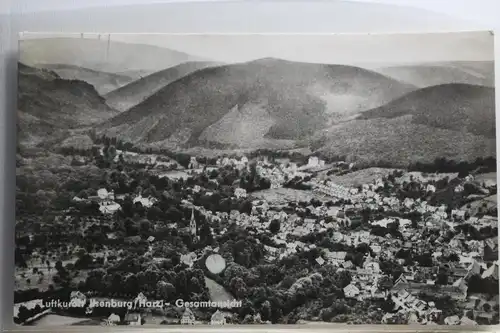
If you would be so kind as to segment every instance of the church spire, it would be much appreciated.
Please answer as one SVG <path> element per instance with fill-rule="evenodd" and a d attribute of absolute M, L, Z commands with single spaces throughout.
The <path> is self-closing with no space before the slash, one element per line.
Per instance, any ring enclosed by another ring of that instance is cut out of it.
<path fill-rule="evenodd" d="M 197 226 L 194 214 L 194 209 L 193 207 L 190 223 L 190 230 L 192 235 L 195 236 L 196 236 L 197 230 Z"/>

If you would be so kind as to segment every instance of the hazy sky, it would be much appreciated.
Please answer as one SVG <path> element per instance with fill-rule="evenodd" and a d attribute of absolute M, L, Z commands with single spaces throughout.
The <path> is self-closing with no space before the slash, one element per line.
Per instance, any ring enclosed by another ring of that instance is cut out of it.
<path fill-rule="evenodd" d="M 111 34 L 111 41 L 115 41 L 156 45 L 181 51 L 212 60 L 226 62 L 236 62 L 245 61 L 268 57 L 272 57 L 295 61 L 327 63 L 373 63 L 454 61 L 481 60 L 494 60 L 494 52 L 493 35 L 488 32 L 455 32 L 449 33 L 379 34 L 343 34 L 321 35 L 280 35 L 272 34 L 230 35 L 224 34 L 216 35 L 154 34 Z M 74 37 L 80 37 L 80 34 L 26 34 L 21 38 Z M 85 38 L 97 38 L 97 34 L 85 34 Z"/>

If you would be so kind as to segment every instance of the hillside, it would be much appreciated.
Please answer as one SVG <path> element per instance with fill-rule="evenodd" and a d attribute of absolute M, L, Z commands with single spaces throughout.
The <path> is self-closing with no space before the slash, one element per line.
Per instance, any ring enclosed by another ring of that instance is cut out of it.
<path fill-rule="evenodd" d="M 20 139 L 26 139 L 26 143 L 35 143 L 47 138 L 58 130 L 66 130 L 77 127 L 99 123 L 114 116 L 117 112 L 106 105 L 104 100 L 91 85 L 83 81 L 62 79 L 54 72 L 42 69 L 37 69 L 19 63 L 18 72 L 18 108 L 19 112 L 18 127 L 20 134 Z"/>
<path fill-rule="evenodd" d="M 257 143 L 283 141 L 288 146 L 290 140 L 298 140 L 306 138 L 318 130 L 361 112 L 384 104 L 414 89 L 377 73 L 352 66 L 299 63 L 273 59 L 262 59 L 250 62 L 202 69 L 184 77 L 164 87 L 143 102 L 107 122 L 102 128 L 104 133 L 110 136 L 117 136 L 128 141 L 146 143 L 162 143 L 167 146 L 191 146 L 210 143 L 235 144 L 242 149 Z"/>
<path fill-rule="evenodd" d="M 493 62 L 477 62 L 458 62 L 411 65 L 394 66 L 377 69 L 377 72 L 400 81 L 408 83 L 421 88 L 437 85 L 455 83 L 487 86 L 494 87 L 494 66 Z"/>
<path fill-rule="evenodd" d="M 125 111 L 138 104 L 155 93 L 162 88 L 174 81 L 197 70 L 217 65 L 216 63 L 206 62 L 187 62 L 146 76 L 124 86 L 111 92 L 105 96 L 108 105 L 120 111 Z"/>
<path fill-rule="evenodd" d="M 364 120 L 359 119 L 333 126 L 323 132 L 322 136 L 313 144 L 319 152 L 329 157 L 342 156 L 347 156 L 348 161 L 358 162 L 359 166 L 405 167 L 412 162 L 417 161 L 431 163 L 437 158 L 443 157 L 458 161 L 472 161 L 479 157 L 496 156 L 496 143 L 495 138 L 489 138 L 468 133 L 432 127 L 414 122 L 410 115 L 386 119 L 379 118 Z"/>
<path fill-rule="evenodd" d="M 495 139 L 495 103 L 494 88 L 461 84 L 447 84 L 425 88 L 412 92 L 381 107 L 364 112 L 358 119 L 393 118 L 411 114 L 413 123 L 427 125 L 433 127 L 471 133 Z"/>
<path fill-rule="evenodd" d="M 46 65 L 39 66 L 48 69 L 59 75 L 62 79 L 71 80 L 79 80 L 84 81 L 94 86 L 94 87 L 101 96 L 109 92 L 117 89 L 130 83 L 135 80 L 131 77 L 110 73 L 103 72 L 73 65 L 57 64 L 48 64 Z"/>
<path fill-rule="evenodd" d="M 174 66 L 187 61 L 199 61 L 203 60 L 182 52 L 151 45 L 126 43 L 111 41 L 108 48 L 108 43 L 104 35 L 102 40 L 82 38 L 59 38 L 27 39 L 20 41 L 20 61 L 31 66 L 42 64 L 63 64 L 77 66 L 109 73 L 115 73 L 127 71 L 157 71 Z"/>

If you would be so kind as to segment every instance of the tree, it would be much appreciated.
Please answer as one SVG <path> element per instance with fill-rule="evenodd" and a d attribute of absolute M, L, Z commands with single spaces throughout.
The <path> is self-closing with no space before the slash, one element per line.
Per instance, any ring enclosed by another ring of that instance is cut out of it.
<path fill-rule="evenodd" d="M 439 285 L 447 285 L 448 283 L 448 276 L 447 272 L 443 271 L 442 271 L 437 275 L 436 284 Z"/>
<path fill-rule="evenodd" d="M 281 225 L 279 220 L 272 220 L 269 226 L 269 230 L 274 234 L 278 233 L 280 230 Z"/>
<path fill-rule="evenodd" d="M 385 291 L 389 290 L 393 287 L 393 283 L 392 278 L 391 278 L 387 276 L 384 276 L 380 278 L 378 282 L 378 286 L 381 290 Z"/>
<path fill-rule="evenodd" d="M 168 282 L 161 280 L 157 283 L 157 294 L 162 298 L 167 300 L 174 296 L 176 291 L 174 285 Z"/>
<path fill-rule="evenodd" d="M 59 261 L 61 260 L 57 261 L 55 265 L 55 269 L 58 271 L 61 271 L 63 269 L 63 265 L 61 261 Z"/>
<path fill-rule="evenodd" d="M 150 208 L 149 208 L 147 212 L 147 219 L 151 221 L 155 221 L 160 220 L 163 216 L 164 215 L 160 208 L 154 206 Z"/>

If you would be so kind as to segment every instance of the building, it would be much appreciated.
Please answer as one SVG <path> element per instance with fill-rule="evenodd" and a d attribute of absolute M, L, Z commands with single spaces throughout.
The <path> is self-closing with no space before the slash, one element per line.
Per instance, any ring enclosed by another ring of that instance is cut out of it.
<path fill-rule="evenodd" d="M 319 158 L 315 156 L 311 156 L 310 158 L 309 156 L 307 167 L 313 168 L 316 167 L 320 166 L 320 162 Z"/>
<path fill-rule="evenodd" d="M 181 325 L 194 325 L 195 323 L 195 317 L 191 309 L 190 308 L 186 308 L 182 316 L 181 321 Z"/>
<path fill-rule="evenodd" d="M 119 323 L 121 320 L 119 316 L 113 313 L 106 319 L 106 325 L 111 326 L 113 326 Z"/>
<path fill-rule="evenodd" d="M 196 158 L 197 157 L 191 157 L 190 160 L 190 162 L 188 166 L 188 169 L 195 169 L 199 168 L 199 164 Z"/>
<path fill-rule="evenodd" d="M 210 323 L 212 325 L 224 325 L 226 324 L 226 320 L 224 314 L 218 310 L 212 315 Z"/>
<path fill-rule="evenodd" d="M 347 254 L 348 253 L 344 251 L 330 252 L 329 250 L 325 250 L 325 256 L 326 256 L 328 261 L 339 264 L 345 261 L 345 259 Z"/>
<path fill-rule="evenodd" d="M 498 237 L 493 237 L 495 238 L 490 238 L 486 240 L 485 239 L 484 252 L 483 257 L 485 262 L 491 262 L 495 261 L 499 259 L 498 252 Z"/>
<path fill-rule="evenodd" d="M 199 240 L 199 236 L 197 234 L 197 223 L 194 214 L 194 209 L 192 209 L 192 213 L 189 228 L 190 234 L 192 235 L 193 239 L 195 242 Z"/>
<path fill-rule="evenodd" d="M 414 311 L 420 315 L 424 315 L 426 312 L 428 306 L 426 302 L 419 299 L 407 291 L 403 289 L 396 293 L 391 296 L 392 301 L 395 303 L 395 309 L 401 308 L 405 311 Z"/>
<path fill-rule="evenodd" d="M 85 305 L 86 301 L 86 296 L 82 293 L 79 291 L 72 291 L 70 295 L 70 305 L 73 307 L 82 307 Z"/>
<path fill-rule="evenodd" d="M 498 261 L 497 261 L 486 270 L 483 273 L 481 277 L 482 277 L 482 279 L 492 278 L 496 280 L 500 279 L 499 278 L 499 268 Z"/>
<path fill-rule="evenodd" d="M 236 188 L 234 192 L 234 194 L 236 197 L 237 198 L 245 198 L 247 197 L 247 193 L 245 189 L 241 188 Z"/>
<path fill-rule="evenodd" d="M 187 254 L 182 254 L 180 257 L 180 261 L 189 267 L 192 267 L 197 259 L 197 257 L 196 253 L 192 252 Z"/>
<path fill-rule="evenodd" d="M 141 292 L 140 292 L 136 298 L 134 300 L 134 308 L 137 308 L 142 306 L 140 305 L 146 304 L 147 300 L 146 296 Z"/>
<path fill-rule="evenodd" d="M 322 257 L 318 257 L 317 259 L 316 257 L 316 261 L 319 265 L 323 265 L 325 262 L 325 261 Z"/>
<path fill-rule="evenodd" d="M 122 207 L 117 203 L 111 200 L 108 200 L 106 199 L 99 202 L 99 209 L 101 213 L 106 214 L 112 214 L 114 213 Z"/>
<path fill-rule="evenodd" d="M 131 313 L 127 313 L 125 316 L 125 320 L 124 320 L 127 325 L 134 326 L 138 326 L 142 325 L 142 317 L 140 313 L 132 312 Z"/>
<path fill-rule="evenodd" d="M 348 298 L 354 298 L 358 295 L 360 294 L 360 290 L 356 286 L 351 283 L 343 289 L 345 297 Z"/>

